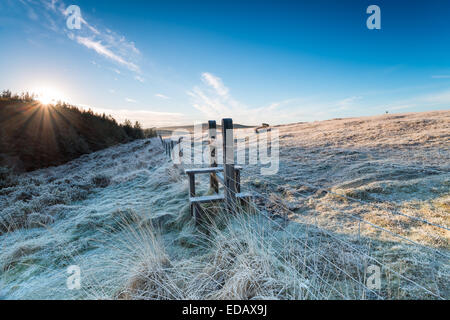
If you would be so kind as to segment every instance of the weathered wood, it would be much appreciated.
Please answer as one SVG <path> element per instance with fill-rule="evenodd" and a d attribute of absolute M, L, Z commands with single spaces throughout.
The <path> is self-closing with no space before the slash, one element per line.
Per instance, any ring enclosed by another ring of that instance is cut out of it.
<path fill-rule="evenodd" d="M 240 174 L 240 170 L 236 170 L 234 171 L 235 175 L 235 188 L 237 193 L 240 193 L 241 191 Z"/>
<path fill-rule="evenodd" d="M 169 159 L 171 156 L 171 145 L 169 141 L 168 143 L 168 153 Z"/>
<path fill-rule="evenodd" d="M 188 175 L 189 179 L 189 194 L 190 198 L 193 197 L 195 197 L 195 176 L 194 174 L 190 174 Z M 196 206 L 195 204 L 191 202 L 190 205 L 190 210 L 191 216 L 195 217 L 196 211 L 195 213 Z"/>
<path fill-rule="evenodd" d="M 234 162 L 234 147 L 233 128 L 233 124 L 232 119 L 222 119 L 223 152 L 224 174 L 224 187 L 225 200 L 226 206 L 228 211 L 232 212 L 232 207 L 235 200 L 235 196 L 236 190 L 234 180 L 235 175 Z"/>
<path fill-rule="evenodd" d="M 202 208 L 200 204 L 219 201 L 224 201 L 227 212 L 231 212 L 236 202 L 243 204 L 249 202 L 244 199 L 252 197 L 251 193 L 241 193 L 240 172 L 243 168 L 234 164 L 234 148 L 233 125 L 232 119 L 222 119 L 223 148 L 223 166 L 217 166 L 216 125 L 215 121 L 209 121 L 210 167 L 204 168 L 198 168 L 184 169 L 189 178 L 189 201 L 191 214 L 198 223 L 202 218 Z M 195 196 L 195 174 L 210 174 L 210 186 L 216 194 L 204 196 Z M 174 146 L 173 141 L 167 141 L 169 156 Z M 219 194 L 219 180 L 224 186 L 224 195 Z"/>
<path fill-rule="evenodd" d="M 210 120 L 209 122 L 208 120 L 209 130 L 209 140 L 210 162 L 210 167 L 217 167 L 216 136 L 217 132 L 216 131 L 216 121 L 214 120 Z M 210 175 L 210 188 L 216 193 L 220 192 L 219 191 L 218 180 L 215 172 L 211 172 Z"/>
<path fill-rule="evenodd" d="M 213 172 L 216 173 L 222 171 L 223 171 L 223 167 L 209 167 L 207 168 L 197 168 L 185 169 L 185 173 L 188 174 L 204 174 Z"/>
<path fill-rule="evenodd" d="M 224 200 L 224 195 L 216 194 L 212 195 L 204 196 L 193 197 L 189 197 L 191 198 L 189 199 L 191 204 L 194 203 L 205 203 L 209 202 L 220 201 Z"/>
<path fill-rule="evenodd" d="M 218 167 L 197 168 L 195 168 L 185 169 L 185 173 L 188 174 L 204 174 L 213 172 L 218 173 L 223 171 L 224 170 L 222 166 L 218 166 Z M 242 166 L 234 166 L 234 170 L 239 171 L 243 169 Z"/>

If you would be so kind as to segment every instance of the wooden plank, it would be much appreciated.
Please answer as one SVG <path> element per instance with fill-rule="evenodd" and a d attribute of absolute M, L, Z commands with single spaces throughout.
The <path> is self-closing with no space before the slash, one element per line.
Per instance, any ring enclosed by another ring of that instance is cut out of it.
<path fill-rule="evenodd" d="M 235 175 L 234 162 L 234 146 L 233 127 L 233 123 L 232 119 L 228 118 L 226 119 L 222 119 L 222 126 L 223 148 L 224 179 L 224 187 L 225 201 L 228 211 L 232 212 L 232 206 L 234 202 L 236 190 L 234 180 Z"/>
<path fill-rule="evenodd" d="M 208 120 L 209 132 L 209 139 L 210 161 L 210 167 L 217 167 L 217 161 L 216 140 L 216 121 L 214 120 L 210 120 L 209 122 Z M 216 193 L 220 192 L 219 191 L 218 181 L 215 172 L 211 172 L 210 175 L 210 188 Z"/>
<path fill-rule="evenodd" d="M 185 173 L 189 175 L 194 174 L 204 174 L 213 172 L 216 173 L 222 171 L 223 171 L 223 167 L 210 167 L 206 168 L 199 168 L 185 169 Z"/>
<path fill-rule="evenodd" d="M 205 203 L 210 202 L 220 201 L 224 200 L 224 195 L 215 194 L 215 195 L 204 196 L 194 197 L 190 197 L 189 201 L 190 201 L 191 204 Z"/>
<path fill-rule="evenodd" d="M 235 188 L 237 193 L 240 193 L 241 191 L 240 174 L 240 170 L 235 170 L 235 182 L 234 180 L 235 184 Z"/>
<path fill-rule="evenodd" d="M 191 197 L 195 197 L 195 175 L 189 175 L 189 196 Z M 196 213 L 196 208 L 195 204 L 190 203 L 190 210 L 191 216 L 195 217 Z"/>
<path fill-rule="evenodd" d="M 189 193 L 191 197 L 195 196 L 195 175 L 189 175 Z"/>

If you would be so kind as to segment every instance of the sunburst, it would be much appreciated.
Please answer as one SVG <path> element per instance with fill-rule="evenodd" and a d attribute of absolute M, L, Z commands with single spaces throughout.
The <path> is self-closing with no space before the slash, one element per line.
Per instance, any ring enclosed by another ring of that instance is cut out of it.
<path fill-rule="evenodd" d="M 52 104 L 53 104 L 59 101 L 64 101 L 65 99 L 64 94 L 59 90 L 53 87 L 45 87 L 32 91 L 38 96 L 36 97 L 38 101 L 45 105 Z"/>

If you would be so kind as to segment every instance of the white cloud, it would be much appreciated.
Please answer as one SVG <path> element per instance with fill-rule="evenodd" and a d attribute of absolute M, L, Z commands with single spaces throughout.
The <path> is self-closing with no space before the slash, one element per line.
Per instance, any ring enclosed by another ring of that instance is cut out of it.
<path fill-rule="evenodd" d="M 206 72 L 202 74 L 202 79 L 204 83 L 210 86 L 215 89 L 218 94 L 222 96 L 227 96 L 229 91 L 227 87 L 225 87 L 221 79 L 217 77 L 210 73 Z"/>
<path fill-rule="evenodd" d="M 144 83 L 145 81 L 146 80 L 142 77 L 138 75 L 136 75 L 135 78 L 135 80 L 140 81 L 138 82 Z"/>
<path fill-rule="evenodd" d="M 357 107 L 356 102 L 361 100 L 363 98 L 360 96 L 350 96 L 352 97 L 345 98 L 336 102 L 335 104 L 335 108 L 330 109 L 330 111 L 340 111 L 349 110 Z"/>
<path fill-rule="evenodd" d="M 163 99 L 171 99 L 167 96 L 159 93 L 154 95 L 156 96 L 154 97 L 157 97 Z"/>
<path fill-rule="evenodd" d="M 30 19 L 40 22 L 45 27 L 50 30 L 61 35 L 65 34 L 71 39 L 84 46 L 95 51 L 98 54 L 136 73 L 140 74 L 140 69 L 138 63 L 141 53 L 136 47 L 134 42 L 128 40 L 123 36 L 107 28 L 96 26 L 88 22 L 89 13 L 81 8 L 81 29 L 72 31 L 66 28 L 66 21 L 68 13 L 66 10 L 70 3 L 66 4 L 61 0 L 20 0 Z"/>
<path fill-rule="evenodd" d="M 432 78 L 435 79 L 450 79 L 450 75 L 432 75 Z"/>
<path fill-rule="evenodd" d="M 195 86 L 192 90 L 185 92 L 191 97 L 192 106 L 198 110 L 203 115 L 203 119 L 197 119 L 203 121 L 210 119 L 219 119 L 227 117 L 232 117 L 235 122 L 250 124 L 259 124 L 263 122 L 288 122 L 292 120 L 293 114 L 280 111 L 283 108 L 290 108 L 298 102 L 298 99 L 290 99 L 272 103 L 266 106 L 251 108 L 245 104 L 234 99 L 230 93 L 229 88 L 225 86 L 221 78 L 208 72 L 204 72 L 201 77 L 203 85 L 199 86 Z M 294 117 L 299 116 L 297 111 Z"/>
<path fill-rule="evenodd" d="M 195 86 L 192 90 L 185 92 L 190 96 L 192 105 L 196 109 L 202 114 L 202 119 L 196 119 L 202 121 L 210 119 L 219 119 L 227 117 L 231 117 L 236 122 L 245 124 L 276 123 L 288 123 L 302 121 L 307 121 L 330 118 L 338 113 L 349 109 L 355 106 L 362 97 L 358 96 L 353 96 L 336 101 L 324 101 L 322 96 L 288 99 L 270 103 L 264 106 L 251 107 L 233 98 L 229 89 L 224 83 L 221 78 L 210 73 L 204 72 L 201 77 L 203 85 Z"/>
<path fill-rule="evenodd" d="M 78 36 L 77 35 L 76 39 L 78 43 L 83 45 L 86 47 L 95 51 L 99 54 L 124 66 L 132 71 L 137 72 L 139 71 L 139 67 L 135 64 L 131 62 L 127 61 L 121 57 L 117 55 L 101 43 L 101 41 L 96 41 L 90 38 Z"/>
<path fill-rule="evenodd" d="M 125 101 L 131 103 L 137 103 L 137 101 L 133 99 L 129 98 L 125 98 Z"/>

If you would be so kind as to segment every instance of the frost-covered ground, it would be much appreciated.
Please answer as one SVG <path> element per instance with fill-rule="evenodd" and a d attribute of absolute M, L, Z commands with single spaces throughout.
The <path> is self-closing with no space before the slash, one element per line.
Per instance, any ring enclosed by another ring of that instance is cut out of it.
<path fill-rule="evenodd" d="M 91 280 L 105 285 L 114 280 L 108 272 L 109 268 L 103 268 L 98 264 L 107 264 L 115 259 L 114 248 L 117 244 L 106 242 L 120 222 L 136 215 L 142 216 L 141 222 L 145 222 L 146 217 L 177 211 L 187 203 L 182 184 L 173 183 L 179 176 L 171 177 L 172 169 L 168 167 L 167 158 L 163 155 L 160 142 L 156 139 L 138 141 L 83 156 L 62 166 L 39 170 L 13 178 L 10 187 L 1 189 L 0 206 L 3 230 L 0 236 L 0 298 L 67 298 L 87 292 L 69 291 L 66 287 L 66 269 L 68 265 L 79 264 L 85 276 L 90 273 L 86 270 L 95 270 Z M 13 231 L 7 232 L 6 227 Z"/>
<path fill-rule="evenodd" d="M 252 191 L 260 196 L 255 205 L 256 214 L 229 217 L 216 207 L 206 209 L 220 217 L 211 230 L 199 230 L 189 218 L 187 181 L 180 166 L 174 166 L 165 155 L 158 139 L 142 140 L 87 155 L 59 167 L 44 169 L 14 177 L 3 174 L 0 193 L 0 298 L 245 298 L 321 299 L 326 298 L 450 298 L 449 288 L 450 136 L 450 111 L 335 120 L 280 126 L 280 169 L 277 175 L 262 176 L 258 166 L 246 165 L 242 173 L 243 191 Z M 382 266 L 382 289 L 374 292 L 366 287 L 366 267 L 373 264 Z M 66 286 L 68 265 L 79 265 L 82 273 L 82 290 L 68 290 Z M 205 192 L 206 180 L 199 180 L 198 189 Z"/>

